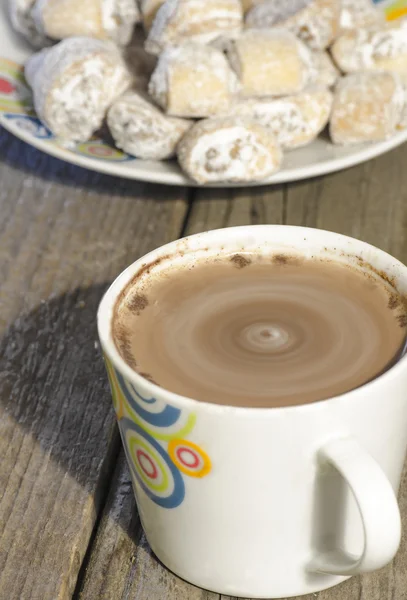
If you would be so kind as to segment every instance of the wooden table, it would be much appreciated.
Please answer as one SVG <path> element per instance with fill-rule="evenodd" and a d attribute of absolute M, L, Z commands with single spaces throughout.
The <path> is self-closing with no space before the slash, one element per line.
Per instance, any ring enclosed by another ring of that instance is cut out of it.
<path fill-rule="evenodd" d="M 98 347 L 95 320 L 96 309 L 106 287 L 123 268 L 148 251 L 174 238 L 208 229 L 242 224 L 281 223 L 323 228 L 354 236 L 377 245 L 407 263 L 407 144 L 381 158 L 337 174 L 292 185 L 242 190 L 191 190 L 156 186 L 95 174 L 48 157 L 0 130 L 0 361 L 0 600 L 226 600 L 187 584 L 168 572 L 151 554 L 141 528 L 111 404 L 108 385 Z M 337 588 L 311 596 L 307 600 L 407 600 L 407 533 L 392 565 L 376 573 L 351 579 Z M 400 496 L 404 527 L 407 532 L 407 482 L 404 476 Z"/>

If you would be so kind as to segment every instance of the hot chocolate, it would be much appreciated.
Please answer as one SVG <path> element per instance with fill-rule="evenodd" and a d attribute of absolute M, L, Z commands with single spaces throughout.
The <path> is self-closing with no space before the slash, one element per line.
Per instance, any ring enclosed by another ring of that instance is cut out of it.
<path fill-rule="evenodd" d="M 115 343 L 124 360 L 135 370 L 170 391 L 202 401 L 218 404 L 251 407 L 277 407 L 309 403 L 345 393 L 376 377 L 397 360 L 404 346 L 407 319 L 404 300 L 381 278 L 340 262 L 284 255 L 263 255 L 244 253 L 223 256 L 213 255 L 195 262 L 188 255 L 156 273 L 153 267 L 148 277 L 134 278 L 116 304 L 113 326 Z"/>

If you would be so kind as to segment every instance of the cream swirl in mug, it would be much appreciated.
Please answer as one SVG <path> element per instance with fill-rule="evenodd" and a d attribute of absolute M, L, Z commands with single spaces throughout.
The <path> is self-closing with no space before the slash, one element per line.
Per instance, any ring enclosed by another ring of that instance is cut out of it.
<path fill-rule="evenodd" d="M 116 307 L 113 329 L 116 344 L 124 359 L 136 370 L 166 389 L 202 401 L 233 406 L 272 407 L 309 403 L 344 393 L 374 378 L 396 360 L 404 345 L 406 317 L 404 300 L 380 277 L 348 266 L 340 262 L 288 256 L 241 255 L 210 256 L 195 263 L 186 255 L 184 262 L 167 268 L 142 280 L 136 278 L 123 294 Z"/>

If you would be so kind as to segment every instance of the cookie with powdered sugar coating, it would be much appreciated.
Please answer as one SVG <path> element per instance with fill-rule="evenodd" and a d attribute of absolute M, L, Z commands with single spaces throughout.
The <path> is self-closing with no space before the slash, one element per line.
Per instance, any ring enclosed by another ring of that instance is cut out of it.
<path fill-rule="evenodd" d="M 131 79 L 118 50 L 112 43 L 90 38 L 74 37 L 67 39 L 52 47 L 33 55 L 27 62 L 25 68 L 25 76 L 33 91 L 36 113 L 48 128 L 65 143 L 83 142 L 89 140 L 94 132 L 101 127 L 108 108 L 115 99 L 129 87 Z"/>
<path fill-rule="evenodd" d="M 163 108 L 166 113 L 170 115 L 191 118 L 201 118 L 216 115 L 228 109 L 237 90 L 238 82 L 223 53 L 216 48 L 188 42 L 175 47 L 169 47 L 160 55 L 157 66 L 151 78 L 149 85 L 149 93 L 157 104 Z"/>
<path fill-rule="evenodd" d="M 178 159 L 183 170 L 195 181 L 199 183 L 248 182 L 260 181 L 271 175 L 281 167 L 282 155 L 280 147 L 271 131 L 249 118 L 234 116 L 228 117 L 207 119 L 198 122 L 189 130 L 178 145 Z"/>
<path fill-rule="evenodd" d="M 389 71 L 398 73 L 403 79 L 407 79 L 407 17 L 387 24 L 380 28 L 352 30 L 344 33 L 336 40 L 331 49 L 332 55 L 336 63 L 343 72 L 350 73 L 361 71 Z"/>
<path fill-rule="evenodd" d="M 246 22 L 249 26 L 253 25 L 252 20 L 257 19 L 260 14 L 265 15 L 267 21 L 264 25 L 264 27 L 270 27 L 283 22 L 295 15 L 308 6 L 313 0 L 286 0 L 283 2 L 276 0 L 268 2 L 267 0 L 245 0 L 244 7 L 246 14 L 252 9 L 263 4 L 263 7 L 258 13 L 254 12 L 253 14 L 249 15 Z M 255 25 L 257 26 L 258 22 L 256 21 Z"/>
<path fill-rule="evenodd" d="M 365 28 L 379 27 L 385 24 L 385 15 L 384 11 L 376 7 L 371 0 L 342 0 L 342 6 L 340 20 L 340 27 L 341 31 L 352 30 L 354 29 Z"/>
<path fill-rule="evenodd" d="M 109 109 L 107 119 L 108 126 L 117 147 L 132 155 L 142 159 L 164 160 L 174 156 L 178 142 L 192 125 L 192 121 L 166 115 L 161 110 L 151 103 L 147 96 L 137 91 L 129 91 L 116 100 Z"/>
<path fill-rule="evenodd" d="M 220 35 L 235 36 L 241 31 L 243 24 L 243 14 L 240 0 L 166 0 L 157 13 L 148 37 L 146 44 L 147 51 L 158 55 L 166 46 L 178 44 L 187 40 L 203 43 L 208 43 Z"/>
<path fill-rule="evenodd" d="M 50 37 L 59 40 L 74 36 L 87 36 L 104 40 L 109 39 L 122 46 L 126 45 L 130 40 L 133 32 L 134 26 L 140 19 L 139 7 L 134 0 L 37 0 L 33 12 L 34 19 L 38 29 Z"/>
<path fill-rule="evenodd" d="M 314 67 L 314 73 L 311 78 L 313 84 L 322 86 L 328 88 L 334 87 L 338 80 L 341 74 L 339 70 L 334 63 L 329 53 L 325 51 L 317 51 L 312 53 L 312 59 Z"/>
<path fill-rule="evenodd" d="M 341 0 L 284 0 L 266 0 L 251 9 L 246 16 L 246 24 L 250 27 L 267 28 L 276 26 L 288 29 L 309 45 L 314 50 L 327 49 L 339 32 L 341 8 Z"/>
<path fill-rule="evenodd" d="M 39 31 L 36 25 L 32 14 L 32 10 L 36 0 L 8 0 L 7 3 L 8 11 L 11 23 L 15 31 L 22 35 L 33 47 L 39 49 L 50 45 L 54 42 L 41 31 Z"/>
<path fill-rule="evenodd" d="M 339 81 L 335 93 L 330 124 L 330 132 L 333 143 L 345 145 L 385 140 L 395 134 L 400 125 L 405 105 L 405 96 L 403 86 L 399 77 L 392 73 L 366 72 L 347 75 Z"/>
<path fill-rule="evenodd" d="M 313 86 L 296 95 L 277 98 L 269 98 L 253 99 L 237 102 L 231 109 L 231 114 L 251 117 L 261 125 L 270 129 L 283 149 L 291 149 L 307 145 L 315 139 L 328 123 L 331 111 L 333 96 L 332 92 L 323 87 Z"/>
<path fill-rule="evenodd" d="M 310 50 L 289 31 L 276 29 L 272 30 L 261 29 L 263 30 L 247 30 L 235 40 L 230 42 L 227 52 L 228 58 L 240 81 L 242 95 L 246 97 L 257 96 L 280 96 L 300 92 L 309 82 L 312 76 L 314 67 Z"/>

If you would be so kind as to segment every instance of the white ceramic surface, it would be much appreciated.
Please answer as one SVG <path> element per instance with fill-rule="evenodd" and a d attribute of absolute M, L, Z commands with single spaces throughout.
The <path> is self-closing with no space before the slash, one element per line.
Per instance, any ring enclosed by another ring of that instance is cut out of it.
<path fill-rule="evenodd" d="M 282 598 L 315 592 L 335 585 L 351 575 L 379 568 L 391 560 L 397 550 L 400 538 L 400 517 L 395 496 L 399 486 L 407 443 L 407 356 L 375 380 L 342 396 L 311 404 L 285 408 L 265 409 L 237 408 L 199 402 L 173 394 L 151 383 L 134 372 L 120 356 L 111 337 L 111 320 L 114 306 L 120 292 L 141 268 L 151 263 L 158 269 L 165 269 L 169 255 L 172 266 L 180 250 L 194 261 L 209 250 L 232 252 L 245 250 L 282 253 L 298 251 L 307 256 L 326 255 L 357 264 L 360 259 L 391 276 L 400 292 L 407 293 L 407 268 L 387 254 L 365 243 L 333 233 L 305 228 L 272 225 L 235 228 L 201 234 L 165 246 L 140 259 L 121 274 L 106 293 L 98 312 L 99 334 L 108 369 L 119 426 L 132 475 L 141 520 L 152 549 L 165 565 L 184 579 L 215 592 L 248 598 Z"/>
<path fill-rule="evenodd" d="M 6 0 L 0 0 L 0 124 L 19 138 L 47 153 L 69 162 L 97 171 L 128 178 L 173 185 L 195 185 L 181 171 L 175 161 L 153 161 L 139 160 L 120 151 L 97 137 L 87 143 L 79 144 L 72 150 L 65 149 L 37 119 L 33 110 L 30 91 L 24 81 L 23 72 L 23 63 L 33 51 L 22 38 L 11 30 L 5 8 Z M 260 184 L 288 182 L 336 171 L 368 160 L 386 152 L 407 140 L 407 129 L 390 139 L 380 143 L 351 147 L 339 147 L 332 145 L 326 136 L 319 138 L 309 146 L 286 153 L 283 170 Z M 229 183 L 226 187 L 236 187 Z"/>

